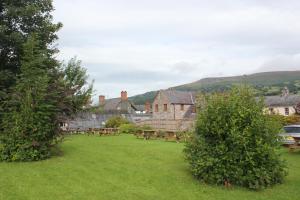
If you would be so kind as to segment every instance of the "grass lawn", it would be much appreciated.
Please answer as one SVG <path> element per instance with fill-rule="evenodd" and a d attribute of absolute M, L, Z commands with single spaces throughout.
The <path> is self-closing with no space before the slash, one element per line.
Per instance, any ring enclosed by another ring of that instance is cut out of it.
<path fill-rule="evenodd" d="M 210 186 L 197 182 L 190 174 L 182 153 L 183 145 L 171 142 L 157 141 L 146 141 L 138 139 L 130 135 L 126 135 L 106 137 L 77 135 L 68 137 L 61 146 L 64 155 L 54 157 L 45 161 L 30 163 L 0 163 L 0 199 L 7 200 L 15 199 L 19 200 L 34 199 L 38 200 L 51 199 L 57 200 L 64 199 L 84 199 L 91 200 L 96 199 L 113 200 L 117 199 L 140 200 L 144 199 L 155 200 L 161 199 L 172 200 L 185 200 L 189 199 L 202 200 L 216 199 L 241 200 L 252 200 L 259 199 L 263 200 L 300 199 L 300 153 L 288 153 L 285 149 L 283 153 L 288 162 L 289 170 L 289 175 L 283 185 L 278 185 L 273 188 L 258 192 L 249 191 L 245 189 L 237 188 L 226 189 L 222 187 Z"/>

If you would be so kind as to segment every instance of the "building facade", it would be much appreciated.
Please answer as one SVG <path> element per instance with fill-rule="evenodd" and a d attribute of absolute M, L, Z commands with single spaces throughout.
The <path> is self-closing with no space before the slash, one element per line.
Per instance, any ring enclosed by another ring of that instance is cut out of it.
<path fill-rule="evenodd" d="M 179 120 L 189 118 L 194 118 L 195 116 L 195 94 L 190 92 L 186 92 L 173 90 L 160 90 L 156 95 L 156 96 L 153 102 L 152 107 L 153 118 L 156 119 L 160 119 Z"/>

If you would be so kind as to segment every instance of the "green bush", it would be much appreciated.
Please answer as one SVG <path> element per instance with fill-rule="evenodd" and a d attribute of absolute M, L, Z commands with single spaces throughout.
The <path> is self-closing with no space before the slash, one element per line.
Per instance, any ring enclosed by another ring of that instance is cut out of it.
<path fill-rule="evenodd" d="M 137 130 L 137 127 L 133 124 L 122 124 L 121 126 L 120 124 L 119 130 L 120 128 L 120 133 L 129 134 L 135 134 Z"/>
<path fill-rule="evenodd" d="M 118 128 L 123 124 L 129 124 L 130 122 L 126 119 L 120 116 L 115 116 L 117 117 L 113 117 L 109 118 L 105 125 L 106 128 Z"/>
<path fill-rule="evenodd" d="M 197 179 L 210 184 L 225 185 L 235 185 L 245 187 L 252 189 L 261 189 L 278 183 L 282 183 L 286 173 L 285 163 L 281 159 L 276 148 L 280 146 L 277 141 L 277 135 L 281 127 L 280 123 L 264 114 L 263 110 L 264 106 L 263 99 L 257 102 L 250 88 L 244 87 L 234 88 L 229 94 L 216 94 L 208 96 L 204 96 L 200 99 L 200 105 L 197 120 L 195 134 L 190 142 L 188 142 L 184 151 L 192 172 Z"/>

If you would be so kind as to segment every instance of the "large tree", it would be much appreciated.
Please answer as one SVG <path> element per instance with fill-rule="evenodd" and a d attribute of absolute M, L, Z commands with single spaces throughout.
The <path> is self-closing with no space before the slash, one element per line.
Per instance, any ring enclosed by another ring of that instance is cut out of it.
<path fill-rule="evenodd" d="M 39 41 L 40 48 L 44 50 L 47 57 L 47 68 L 55 68 L 58 66 L 58 62 L 52 57 L 57 51 L 53 46 L 58 37 L 57 38 L 56 32 L 60 29 L 62 25 L 61 23 L 55 24 L 52 19 L 51 11 L 53 11 L 52 0 L 2 0 L 0 4 L 0 92 L 0 102 L 2 102 L 7 98 L 10 88 L 15 85 L 18 74 L 20 74 L 21 62 L 21 58 L 23 54 L 23 50 L 24 44 L 32 33 L 36 34 Z M 4 112 L 6 112 L 5 107 L 0 103 L 0 121 Z"/>
<path fill-rule="evenodd" d="M 62 117 L 69 116 L 81 109 L 89 102 L 92 91 L 92 85 L 87 85 L 87 81 L 88 77 L 85 69 L 81 67 L 81 63 L 75 59 L 71 59 L 68 64 L 64 64 L 55 59 L 55 55 L 58 51 L 55 47 L 55 42 L 57 38 L 56 33 L 62 25 L 53 23 L 51 13 L 53 9 L 51 0 L 5 0 L 0 3 L 0 119 L 0 158 L 3 160 L 13 161 L 20 160 L 37 160 L 49 157 L 50 153 L 50 148 L 60 136 L 58 124 Z"/>
<path fill-rule="evenodd" d="M 20 73 L 13 91 L 10 95 L 9 99 L 5 104 L 10 110 L 4 114 L 4 118 L 2 124 L 3 129 L 0 139 L 2 146 L 0 150 L 1 160 L 18 161 L 40 160 L 49 157 L 51 148 L 53 141 L 57 136 L 56 129 L 57 126 L 55 122 L 57 112 L 54 99 L 56 94 L 48 91 L 49 87 L 50 79 L 47 72 L 47 58 L 44 51 L 40 50 L 37 42 L 35 38 L 32 36 L 24 46 L 24 55 L 21 64 Z"/>

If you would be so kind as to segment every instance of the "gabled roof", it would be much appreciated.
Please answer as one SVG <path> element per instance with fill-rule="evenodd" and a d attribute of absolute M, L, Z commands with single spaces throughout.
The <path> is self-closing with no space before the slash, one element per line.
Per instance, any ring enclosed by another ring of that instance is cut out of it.
<path fill-rule="evenodd" d="M 114 99 L 109 99 L 105 101 L 104 108 L 105 112 L 106 111 L 116 110 L 119 103 L 120 103 L 121 99 L 122 98 L 112 98 Z"/>
<path fill-rule="evenodd" d="M 289 95 L 285 96 L 266 96 L 265 99 L 265 105 L 269 107 L 278 106 L 295 106 L 300 103 L 300 96 L 298 95 Z"/>
<path fill-rule="evenodd" d="M 166 95 L 169 100 L 171 104 L 183 104 L 194 105 L 195 103 L 195 93 L 183 91 L 173 90 L 163 90 L 159 92 L 161 92 L 165 95 Z"/>
<path fill-rule="evenodd" d="M 104 107 L 104 111 L 115 111 L 119 110 L 118 107 L 120 107 L 120 110 L 124 109 L 124 106 L 127 107 L 126 105 L 130 104 L 130 105 L 133 109 L 137 110 L 136 106 L 130 101 L 129 100 L 123 101 L 122 102 L 121 98 L 112 98 L 114 99 L 109 99 L 105 101 Z M 127 111 L 127 108 L 126 109 Z"/>

